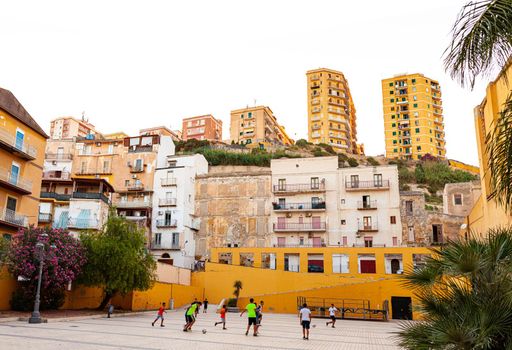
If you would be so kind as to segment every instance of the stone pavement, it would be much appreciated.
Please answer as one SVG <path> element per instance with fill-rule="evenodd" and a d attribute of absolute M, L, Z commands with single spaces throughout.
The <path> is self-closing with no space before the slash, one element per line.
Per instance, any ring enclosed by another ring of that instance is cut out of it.
<path fill-rule="evenodd" d="M 185 333 L 181 330 L 184 323 L 184 310 L 179 310 L 166 313 L 165 327 L 150 326 L 157 312 L 125 317 L 74 320 L 36 325 L 20 322 L 0 323 L 0 350 L 19 349 L 36 349 L 41 350 L 52 349 L 138 349 L 145 350 L 168 349 L 193 350 L 206 349 L 210 350 L 223 349 L 274 349 L 278 350 L 291 349 L 313 349 L 318 350 L 337 349 L 377 349 L 381 350 L 398 349 L 392 334 L 398 330 L 398 322 L 380 322 L 338 320 L 336 329 L 325 326 L 325 320 L 314 318 L 309 341 L 302 340 L 301 329 L 298 318 L 292 315 L 265 313 L 259 337 L 245 336 L 246 316 L 240 318 L 238 314 L 227 313 L 227 330 L 223 330 L 221 325 L 214 327 L 213 323 L 218 320 L 218 315 L 211 310 L 206 314 L 200 313 L 192 332 Z M 207 333 L 203 334 L 201 329 L 206 329 Z"/>

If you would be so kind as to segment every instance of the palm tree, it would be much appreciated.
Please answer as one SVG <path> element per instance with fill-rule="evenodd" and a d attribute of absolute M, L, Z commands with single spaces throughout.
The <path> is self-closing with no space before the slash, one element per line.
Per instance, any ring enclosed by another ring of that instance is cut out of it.
<path fill-rule="evenodd" d="M 236 299 L 238 299 L 240 294 L 240 289 L 241 291 L 243 284 L 242 286 L 242 281 L 238 280 L 237 279 L 234 283 L 233 288 L 235 288 L 233 295 L 234 295 Z"/>
<path fill-rule="evenodd" d="M 420 302 L 418 309 L 424 319 L 419 322 L 405 322 L 398 336 L 400 346 L 409 349 L 512 349 L 512 228 L 490 230 L 486 242 L 476 238 L 451 242 L 441 250 L 433 250 L 433 255 L 422 268 L 407 273 L 403 276 L 405 285 L 413 289 Z"/>
<path fill-rule="evenodd" d="M 503 69 L 504 73 L 507 65 L 512 64 L 511 56 L 512 52 L 512 0 L 482 0 L 470 2 L 464 6 L 457 19 L 453 28 L 452 42 L 445 52 L 445 68 L 462 86 L 469 85 L 472 89 L 478 76 L 488 76 L 497 69 Z M 491 190 L 497 201 L 510 212 L 512 208 L 512 158 L 512 131 L 509 127 L 512 123 L 512 92 L 502 107 L 499 118 L 487 136 L 487 151 L 489 158 L 488 166 L 491 182 Z"/>

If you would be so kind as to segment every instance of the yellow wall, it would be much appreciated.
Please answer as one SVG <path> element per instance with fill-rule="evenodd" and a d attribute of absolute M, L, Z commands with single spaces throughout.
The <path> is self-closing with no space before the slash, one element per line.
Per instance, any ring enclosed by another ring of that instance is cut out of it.
<path fill-rule="evenodd" d="M 11 276 L 5 267 L 0 269 L 0 311 L 6 310 L 10 310 L 10 302 L 11 296 L 14 291 L 16 287 L 16 283 L 15 279 L 11 277 Z"/>
<path fill-rule="evenodd" d="M 457 169 L 466 171 L 472 173 L 476 175 L 480 175 L 480 171 L 479 167 L 471 165 L 465 163 L 450 159 L 449 162 L 450 167 Z"/>

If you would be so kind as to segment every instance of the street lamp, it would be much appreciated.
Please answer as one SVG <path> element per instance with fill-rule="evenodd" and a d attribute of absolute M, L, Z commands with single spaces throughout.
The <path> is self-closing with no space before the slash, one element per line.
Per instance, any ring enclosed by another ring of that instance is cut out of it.
<path fill-rule="evenodd" d="M 45 252 L 44 248 L 45 246 L 41 239 L 42 238 L 46 239 L 49 236 L 45 233 L 41 234 L 36 245 L 36 249 L 39 253 L 39 275 L 37 288 L 35 301 L 34 305 L 34 309 L 31 316 L 28 321 L 29 323 L 33 323 L 37 324 L 42 322 L 41 316 L 39 311 L 40 305 L 40 294 L 42 275 L 43 268 L 45 256 Z M 50 247 L 51 249 L 57 248 L 53 243 Z"/>

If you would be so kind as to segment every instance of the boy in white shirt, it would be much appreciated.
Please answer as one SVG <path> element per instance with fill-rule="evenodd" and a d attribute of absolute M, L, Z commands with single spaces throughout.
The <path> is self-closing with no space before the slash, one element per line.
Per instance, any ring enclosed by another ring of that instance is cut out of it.
<path fill-rule="evenodd" d="M 335 304 L 331 304 L 331 307 L 327 310 L 329 310 L 329 313 L 331 320 L 332 321 L 326 322 L 326 326 L 328 326 L 330 324 L 332 324 L 332 328 L 335 328 L 336 316 L 336 312 L 339 310 L 333 305 Z"/>
<path fill-rule="evenodd" d="M 311 312 L 306 303 L 305 302 L 299 312 L 300 325 L 301 323 L 303 330 L 303 339 L 308 341 L 309 337 L 309 332 L 311 320 Z"/>

